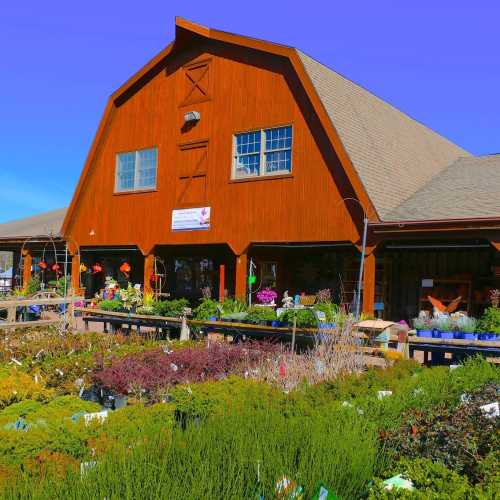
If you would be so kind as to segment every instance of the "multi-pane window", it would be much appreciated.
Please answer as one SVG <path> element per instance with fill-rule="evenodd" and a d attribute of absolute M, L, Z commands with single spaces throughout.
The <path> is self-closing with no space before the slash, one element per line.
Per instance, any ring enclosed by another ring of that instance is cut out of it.
<path fill-rule="evenodd" d="M 122 192 L 156 188 L 157 164 L 157 148 L 151 148 L 142 150 L 117 154 L 115 182 L 115 192 Z"/>
<path fill-rule="evenodd" d="M 292 126 L 286 126 L 247 132 L 234 135 L 234 161 L 233 178 L 255 177 L 260 176 L 286 174 L 291 172 L 292 134 Z"/>

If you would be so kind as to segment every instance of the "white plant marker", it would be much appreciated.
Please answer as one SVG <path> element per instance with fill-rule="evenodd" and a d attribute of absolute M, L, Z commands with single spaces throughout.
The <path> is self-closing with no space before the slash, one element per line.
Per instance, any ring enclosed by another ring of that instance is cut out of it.
<path fill-rule="evenodd" d="M 462 365 L 455 365 L 453 364 L 449 366 L 450 371 L 452 371 L 460 367 Z"/>
<path fill-rule="evenodd" d="M 500 410 L 499 401 L 488 404 L 486 404 L 480 407 L 480 409 L 484 412 L 486 417 L 491 419 L 492 418 L 496 418 L 500 416 Z"/>
<path fill-rule="evenodd" d="M 85 425 L 89 425 L 93 420 L 97 420 L 99 423 L 103 423 L 107 418 L 108 416 L 108 410 L 103 410 L 105 411 L 91 413 L 87 413 L 83 415 L 85 421 Z"/>
<path fill-rule="evenodd" d="M 382 399 L 385 397 L 392 395 L 392 391 L 388 390 L 380 390 L 382 391 L 378 391 L 377 394 L 378 399 Z"/>

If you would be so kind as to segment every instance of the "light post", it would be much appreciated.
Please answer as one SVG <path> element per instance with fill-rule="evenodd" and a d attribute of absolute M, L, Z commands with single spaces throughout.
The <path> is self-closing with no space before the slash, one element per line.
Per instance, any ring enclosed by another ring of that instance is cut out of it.
<path fill-rule="evenodd" d="M 342 202 L 353 201 L 357 203 L 363 211 L 363 232 L 362 239 L 361 258 L 359 270 L 358 280 L 356 292 L 355 296 L 356 308 L 355 316 L 358 320 L 360 316 L 361 292 L 363 284 L 364 260 L 366 252 L 366 244 L 368 224 L 369 223 L 367 213 L 364 207 L 358 199 L 354 198 L 345 198 L 340 201 Z"/>

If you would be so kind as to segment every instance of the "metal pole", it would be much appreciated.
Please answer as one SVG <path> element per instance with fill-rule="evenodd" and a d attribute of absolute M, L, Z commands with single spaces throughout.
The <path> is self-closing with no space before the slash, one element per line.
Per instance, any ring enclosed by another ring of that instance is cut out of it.
<path fill-rule="evenodd" d="M 356 301 L 356 319 L 359 319 L 360 315 L 360 311 L 361 291 L 363 279 L 364 263 L 365 254 L 366 248 L 366 242 L 367 232 L 368 220 L 365 213 L 364 219 L 364 223 L 362 243 L 362 247 L 360 267 L 359 273 L 357 294 Z"/>
<path fill-rule="evenodd" d="M 67 273 L 68 263 L 68 245 L 66 241 L 65 247 L 65 251 L 64 272 L 64 296 L 66 300 L 67 298 L 67 281 L 68 277 Z M 66 329 L 67 325 L 67 314 L 68 304 L 67 301 L 64 305 L 64 329 Z M 72 270 L 72 272 L 79 272 L 79 270 Z"/>
<path fill-rule="evenodd" d="M 252 284 L 249 279 L 248 282 L 248 305 L 251 306 L 252 304 Z M 252 274 L 254 265 L 253 264 L 253 259 L 251 258 L 250 257 L 248 278 L 253 275 Z"/>

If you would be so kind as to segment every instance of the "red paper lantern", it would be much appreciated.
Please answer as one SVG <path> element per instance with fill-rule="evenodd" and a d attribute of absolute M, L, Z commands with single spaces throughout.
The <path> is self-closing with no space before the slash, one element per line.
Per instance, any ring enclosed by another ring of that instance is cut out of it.
<path fill-rule="evenodd" d="M 46 262 L 42 260 L 38 264 L 39 268 L 44 271 L 45 270 L 46 270 L 48 266 Z"/>
<path fill-rule="evenodd" d="M 103 271 L 103 270 L 102 266 L 98 263 L 96 263 L 92 266 L 92 270 L 93 274 L 97 274 Z"/>
<path fill-rule="evenodd" d="M 60 271 L 60 265 L 56 263 L 54 264 L 53 264 L 51 269 L 53 269 L 51 270 L 57 273 Z"/>
<path fill-rule="evenodd" d="M 131 266 L 126 262 L 125 262 L 120 266 L 119 270 L 123 273 L 126 274 L 130 273 L 131 269 Z"/>

